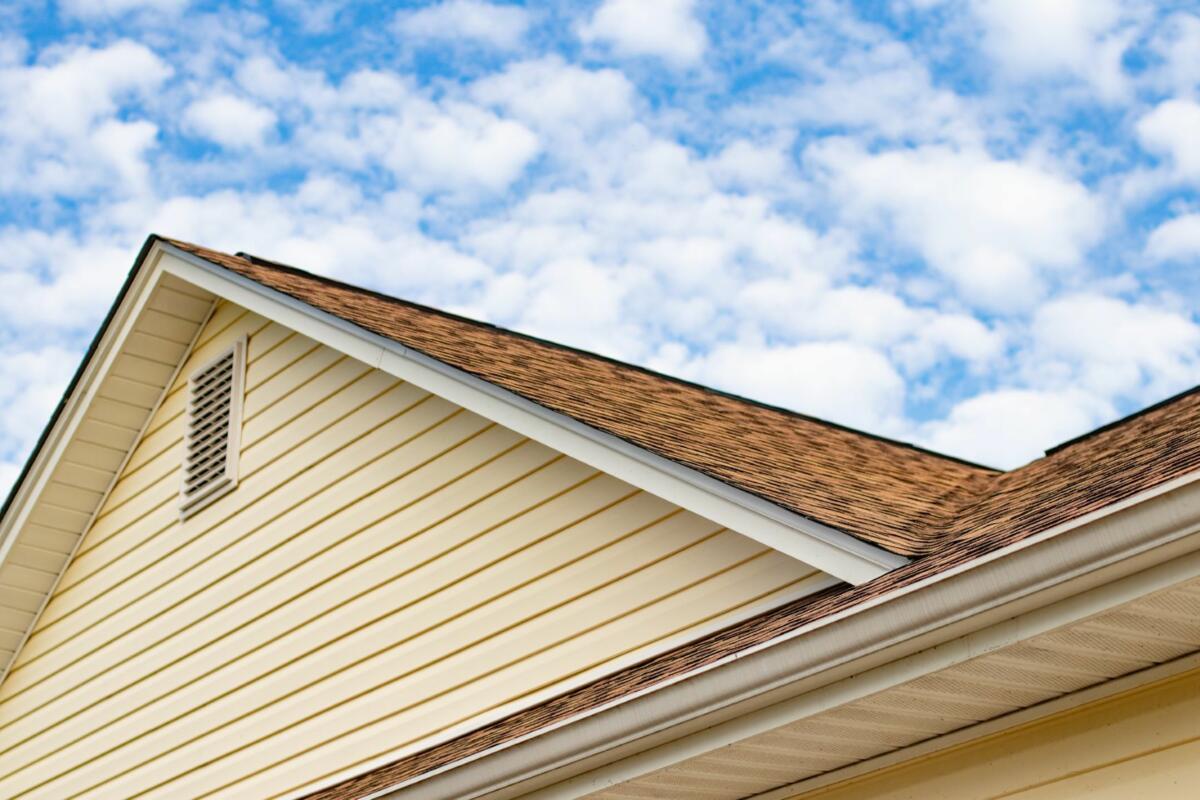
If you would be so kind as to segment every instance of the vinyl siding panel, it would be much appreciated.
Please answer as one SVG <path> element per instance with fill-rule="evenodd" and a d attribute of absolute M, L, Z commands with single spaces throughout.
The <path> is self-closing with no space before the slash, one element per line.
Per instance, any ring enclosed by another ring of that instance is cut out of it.
<path fill-rule="evenodd" d="M 573 685 L 814 587 L 823 578 L 807 567 L 229 303 L 216 309 L 140 440 L 0 690 L 0 797 L 276 797 L 366 767 Z M 250 337 L 238 489 L 181 523 L 178 508 L 186 377 L 241 335 Z M 42 586 L 37 553 L 23 553 L 23 580 Z M 162 306 L 197 314 L 183 298 L 165 297 Z"/>
<path fill-rule="evenodd" d="M 852 781 L 797 796 L 797 800 L 977 800 L 1002 797 L 1017 800 L 1122 800 L 1133 797 L 1194 798 L 1200 781 L 1200 671 L 1193 672 L 1056 715 L 1046 719 Z"/>

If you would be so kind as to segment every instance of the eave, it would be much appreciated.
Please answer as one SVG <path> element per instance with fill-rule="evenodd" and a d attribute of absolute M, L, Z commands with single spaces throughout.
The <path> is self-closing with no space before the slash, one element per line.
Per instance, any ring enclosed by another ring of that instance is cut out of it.
<path fill-rule="evenodd" d="M 1174 594 L 1195 598 L 1200 592 L 1200 473 L 1192 473 L 1103 510 L 871 596 L 870 585 L 844 590 L 853 601 L 782 634 L 556 722 L 439 764 L 430 753 L 413 756 L 416 763 L 390 765 L 397 777 L 387 783 L 385 767 L 368 783 L 374 790 L 358 791 L 352 778 L 311 795 L 312 800 L 406 798 L 574 798 L 629 787 L 630 796 L 649 796 L 692 769 L 690 781 L 705 775 L 707 756 L 718 751 L 748 752 L 780 731 L 804 732 L 806 723 L 831 710 L 852 709 L 868 698 L 888 697 L 927 677 L 951 676 L 959 666 L 982 662 L 990 656 L 1013 659 L 1014 649 L 1043 637 L 1086 631 L 1092 620 L 1131 609 L 1146 599 L 1170 606 Z M 1125 633 L 1132 648 L 1142 635 L 1148 652 L 1160 653 L 1141 660 L 1168 665 L 1145 670 L 1144 681 L 1193 662 L 1200 649 L 1200 630 L 1192 623 L 1191 633 L 1165 642 L 1157 632 Z M 796 783 L 762 797 L 777 798 L 819 784 L 808 775 L 829 773 L 831 781 L 872 756 L 871 752 L 807 765 L 800 749 L 794 755 Z M 1012 686 L 976 681 L 970 701 L 996 705 L 995 718 L 1039 704 L 1040 700 L 1011 701 Z M 999 720 L 978 727 L 947 725 L 959 741 L 1000 728 Z M 937 734 L 913 730 L 905 734 L 928 750 L 937 749 Z M 880 760 L 892 750 L 902 759 L 902 743 L 878 746 Z M 1062 695 L 1057 707 L 1072 702 L 1070 693 Z M 1016 722 L 1040 711 L 1014 715 Z M 733 787 L 727 797 L 745 796 Z"/>
<path fill-rule="evenodd" d="M 13 489 L 0 516 L 0 681 L 7 672 L 99 509 L 212 310 L 216 298 L 165 273 L 160 266 L 161 252 L 148 241 Z"/>

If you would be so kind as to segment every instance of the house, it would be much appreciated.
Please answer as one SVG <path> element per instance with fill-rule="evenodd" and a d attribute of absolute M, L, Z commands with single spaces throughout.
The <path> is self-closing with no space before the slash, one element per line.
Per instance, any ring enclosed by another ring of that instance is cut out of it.
<path fill-rule="evenodd" d="M 1194 798 L 1200 767 L 1200 393 L 1188 393 L 1064 445 L 1019 470 L 998 472 L 259 260 L 151 236 L 0 516 L 0 798 L 758 798 Z"/>

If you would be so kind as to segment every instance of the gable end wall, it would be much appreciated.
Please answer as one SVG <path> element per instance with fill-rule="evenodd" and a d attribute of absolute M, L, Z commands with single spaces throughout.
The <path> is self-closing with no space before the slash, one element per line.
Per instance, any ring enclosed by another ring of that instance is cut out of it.
<path fill-rule="evenodd" d="M 241 308 L 219 305 L 74 558 L 0 691 L 0 797 L 63 798 L 85 793 L 108 797 L 284 797 L 369 768 L 831 582 L 812 569 Z M 239 483 L 235 491 L 181 523 L 177 507 L 186 375 L 243 334 L 250 339 Z"/>

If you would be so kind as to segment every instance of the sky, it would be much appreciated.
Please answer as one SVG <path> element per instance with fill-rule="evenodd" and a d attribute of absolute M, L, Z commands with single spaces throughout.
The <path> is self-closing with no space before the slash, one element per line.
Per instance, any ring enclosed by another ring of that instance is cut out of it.
<path fill-rule="evenodd" d="M 147 235 L 153 232 L 285 262 L 855 427 L 1003 468 L 1023 464 L 1054 444 L 1200 383 L 1200 1 L 884 0 L 853 3 L 672 0 L 386 3 L 286 0 L 239 3 L 198 0 L 20 0 L 0 6 L 0 493 L 14 480 Z"/>

